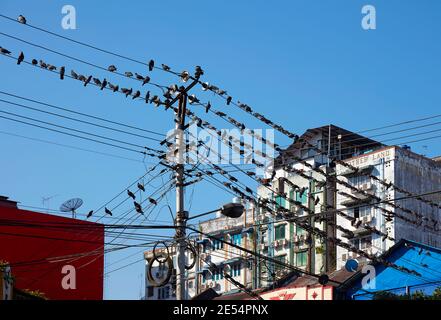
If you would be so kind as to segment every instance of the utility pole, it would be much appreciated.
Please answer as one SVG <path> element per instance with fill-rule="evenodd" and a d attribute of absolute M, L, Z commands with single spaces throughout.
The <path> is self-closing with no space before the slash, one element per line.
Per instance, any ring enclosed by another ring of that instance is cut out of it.
<path fill-rule="evenodd" d="M 187 297 L 186 291 L 185 274 L 186 256 L 185 258 L 186 245 L 185 241 L 186 231 L 186 223 L 188 218 L 188 214 L 184 209 L 184 162 L 185 148 L 184 131 L 186 110 L 187 94 L 186 92 L 181 92 L 179 99 L 179 104 L 178 111 L 176 114 L 176 146 L 177 148 L 176 161 L 176 239 L 178 244 L 177 257 L 176 291 L 176 296 L 177 300 L 185 300 Z"/>

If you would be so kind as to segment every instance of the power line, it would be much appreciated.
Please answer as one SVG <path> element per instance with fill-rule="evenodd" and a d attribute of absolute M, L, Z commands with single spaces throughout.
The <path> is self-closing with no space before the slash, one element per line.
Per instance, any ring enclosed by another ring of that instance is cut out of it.
<path fill-rule="evenodd" d="M 0 31 L 0 35 L 2 35 L 13 39 L 27 44 L 47 51 L 78 62 L 94 67 L 101 70 L 127 78 L 140 82 L 143 82 L 143 80 L 139 80 L 136 78 L 129 77 L 124 74 L 121 73 L 116 71 L 110 71 L 106 68 L 90 62 L 59 52 L 44 46 L 39 45 L 5 33 L 1 32 Z M 167 87 L 155 83 L 148 80 L 147 84 L 153 86 L 154 86 L 162 90 Z"/>
<path fill-rule="evenodd" d="M 137 127 L 127 124 L 107 119 L 80 112 L 67 108 L 58 106 L 44 102 L 33 99 L 28 98 L 14 94 L 2 91 L 0 91 L 1 94 L 7 95 L 13 97 L 30 102 L 46 106 L 52 108 L 60 110 L 90 118 L 92 119 L 114 124 L 128 128 L 137 130 L 157 135 L 161 137 L 165 136 L 164 134 L 149 130 Z"/>
<path fill-rule="evenodd" d="M 111 157 L 130 161 L 143 163 L 143 161 L 131 158 L 124 157 L 119 155 L 96 151 L 97 150 L 92 150 L 70 145 L 58 143 L 58 142 L 51 141 L 25 136 L 3 131 L 0 131 L 1 134 L 9 135 L 10 136 L 17 137 L 34 141 L 53 145 L 58 146 L 64 147 L 76 150 L 88 152 Z"/>
<path fill-rule="evenodd" d="M 45 29 L 40 27 L 35 26 L 28 23 L 26 23 L 25 26 L 38 30 L 56 37 L 75 43 L 107 54 L 120 58 L 140 64 L 144 66 L 149 66 L 149 64 L 117 53 L 88 44 L 62 35 L 56 33 Z M 18 21 L 15 19 L 2 14 L 0 14 L 0 18 L 1 17 L 14 22 Z M 174 72 L 168 71 L 158 67 L 152 67 L 155 69 L 163 70 L 163 71 L 175 74 Z"/>
<path fill-rule="evenodd" d="M 138 137 L 159 142 L 162 141 L 159 139 L 133 133 L 118 129 L 105 126 L 95 123 L 63 115 L 43 110 L 25 105 L 21 104 L 15 103 L 11 101 L 0 99 L 0 103 L 1 102 L 15 106 L 39 112 L 66 119 L 86 124 L 102 128 L 109 130 L 118 132 Z"/>
<path fill-rule="evenodd" d="M 159 153 L 163 153 L 163 151 L 136 144 L 131 143 L 129 142 L 116 139 L 100 135 L 84 131 L 68 127 L 59 125 L 49 122 L 44 121 L 18 114 L 0 110 L 0 112 L 6 114 L 14 116 L 20 118 L 37 122 L 63 129 L 96 137 L 127 145 L 140 148 Z"/>
<path fill-rule="evenodd" d="M 2 116 L 0 116 L 0 118 L 20 123 L 39 128 L 51 131 L 70 136 L 90 141 L 105 145 L 106 145 L 121 149 L 134 152 L 136 153 L 145 154 L 145 152 L 140 151 L 121 146 L 90 138 L 85 137 L 54 129 L 23 121 Z"/>

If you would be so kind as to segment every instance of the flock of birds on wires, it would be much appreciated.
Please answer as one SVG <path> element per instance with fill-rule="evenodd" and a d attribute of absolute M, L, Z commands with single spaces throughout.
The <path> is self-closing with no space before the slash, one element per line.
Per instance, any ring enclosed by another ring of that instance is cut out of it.
<path fill-rule="evenodd" d="M 73 60 L 85 63 L 108 73 L 136 81 L 140 84 L 140 88 L 121 85 L 107 77 L 100 77 L 70 69 L 65 65 L 57 65 L 46 59 L 30 57 L 22 50 L 14 57 L 13 51 L 0 46 L 0 54 L 15 60 L 18 65 L 27 64 L 50 72 L 57 73 L 60 80 L 67 78 L 81 82 L 84 87 L 91 85 L 99 89 L 121 94 L 128 98 L 177 112 L 173 104 L 181 94 L 187 94 L 183 85 L 162 85 L 153 81 L 151 75 L 154 70 L 160 70 L 177 77 L 184 83 L 200 84 L 201 89 L 212 93 L 224 100 L 226 106 L 233 106 L 274 129 L 296 143 L 301 143 L 302 147 L 313 149 L 320 154 L 326 154 L 328 150 L 323 150 L 313 145 L 254 110 L 248 105 L 239 101 L 234 101 L 227 91 L 200 80 L 205 71 L 197 65 L 192 73 L 185 71 L 177 72 L 164 63 L 158 66 L 154 59 L 144 62 L 125 57 L 45 30 L 38 27 L 31 27 L 69 41 L 143 65 L 145 72 L 121 71 L 114 63 L 104 67 L 4 34 L 25 43 Z M 384 241 L 387 239 L 394 240 L 390 235 L 359 221 L 355 221 L 354 217 L 340 210 L 325 206 L 319 214 L 299 201 L 290 198 L 288 194 L 277 190 L 273 184 L 275 170 L 270 178 L 260 178 L 252 170 L 230 162 L 230 170 L 210 162 L 207 155 L 203 160 L 199 155 L 197 163 L 185 170 L 185 177 L 194 178 L 188 185 L 204 180 L 256 206 L 278 219 L 295 222 L 308 233 L 308 239 L 314 236 L 330 242 L 369 259 L 415 275 L 415 271 L 404 268 L 368 253 L 336 237 L 331 236 L 296 213 L 301 211 L 318 217 L 318 221 L 331 223 L 330 214 L 337 214 L 369 232 L 380 235 Z M 395 218 L 420 226 L 424 223 L 429 229 L 438 230 L 437 219 L 430 219 L 417 212 L 391 201 L 385 203 L 397 210 L 391 210 L 379 205 L 383 200 L 364 191 L 310 164 L 305 160 L 282 149 L 280 145 L 270 142 L 252 130 L 243 122 L 232 117 L 224 110 L 216 110 L 210 101 L 205 102 L 194 94 L 188 94 L 189 106 L 201 107 L 204 114 L 210 113 L 227 122 L 242 132 L 247 131 L 255 138 L 285 157 L 292 159 L 301 163 L 307 168 L 319 174 L 321 178 L 314 178 L 300 170 L 285 164 L 286 171 L 323 186 L 329 181 L 351 190 L 356 191 L 374 201 L 373 206 L 381 211 L 388 220 Z M 169 191 L 174 187 L 173 175 L 170 179 L 152 194 L 148 194 L 149 184 L 138 179 L 111 200 L 98 209 L 89 211 L 85 218 L 90 219 L 104 209 L 104 216 L 117 219 L 116 223 L 123 221 L 128 226 L 142 216 L 145 222 L 154 209 L 159 207 Z M 186 114 L 198 127 L 210 130 L 215 138 L 225 144 L 240 155 L 246 164 L 265 168 L 265 164 L 256 160 L 254 154 L 266 159 L 267 153 L 253 150 L 252 146 L 220 130 L 187 107 Z M 138 153 L 155 159 L 156 164 L 148 173 L 159 170 L 157 176 L 152 180 L 174 171 L 174 164 L 167 160 L 167 155 L 176 154 L 176 148 L 169 151 L 108 138 L 105 142 L 100 143 Z M 170 257 L 169 247 L 174 245 L 174 240 L 171 236 L 168 242 L 164 240 L 153 242 L 153 260 L 161 265 L 168 265 L 167 275 L 163 281 L 155 282 L 150 266 L 148 277 L 159 286 L 169 281 L 171 276 Z M 250 184 L 244 183 L 244 179 L 236 177 L 232 172 L 240 172 L 250 179 L 250 183 L 260 185 L 290 203 L 290 209 L 283 207 L 274 199 L 261 198 Z M 417 195 L 370 174 L 369 178 L 384 186 L 387 190 L 391 189 L 433 207 L 440 208 L 439 204 L 431 201 L 421 195 Z M 187 139 L 186 151 L 194 153 L 201 148 L 205 148 L 208 154 L 212 149 L 203 141 L 188 143 Z M 134 206 L 116 218 L 115 212 L 129 198 Z M 199 252 L 196 245 L 189 239 L 187 249 L 193 254 L 194 260 L 189 268 L 193 267 Z M 282 182 L 299 192 L 302 197 L 307 189 L 294 184 L 287 178 Z M 354 167 L 343 161 L 333 158 L 332 163 L 344 166 L 356 172 L 358 168 Z M 173 143 L 162 136 L 158 145 L 173 148 Z M 126 197 L 117 206 L 110 207 L 111 202 L 123 195 Z M 303 273 L 305 272 L 285 263 L 279 262 L 282 267 Z M 125 229 L 113 234 L 113 239 L 110 244 L 124 235 Z M 25 17 L 21 15 L 16 20 L 24 25 L 29 25 Z M 349 230 L 335 224 L 336 228 L 346 234 L 352 234 Z M 318 206 L 321 198 L 312 196 L 311 202 Z M 97 142 L 96 138 L 107 138 L 94 135 L 88 140 Z M 342 195 L 357 198 L 341 190 L 337 190 Z M 240 287 L 230 276 L 225 278 Z M 134 217 L 128 216 L 134 211 L 139 215 Z M 135 234 L 125 240 L 137 239 Z M 10 20 L 15 20 L 4 15 L 0 16 Z M 144 86 L 150 88 L 142 92 Z M 28 122 L 13 120 L 24 124 Z M 153 90 L 159 89 L 160 93 Z"/>

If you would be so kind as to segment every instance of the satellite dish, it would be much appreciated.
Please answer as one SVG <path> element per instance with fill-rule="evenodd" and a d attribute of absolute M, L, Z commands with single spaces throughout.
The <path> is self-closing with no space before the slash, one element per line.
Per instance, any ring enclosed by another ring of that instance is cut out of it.
<path fill-rule="evenodd" d="M 71 212 L 72 214 L 72 218 L 75 218 L 75 210 L 77 210 L 83 204 L 83 200 L 79 198 L 74 198 L 64 202 L 60 207 L 60 211 L 65 212 Z"/>

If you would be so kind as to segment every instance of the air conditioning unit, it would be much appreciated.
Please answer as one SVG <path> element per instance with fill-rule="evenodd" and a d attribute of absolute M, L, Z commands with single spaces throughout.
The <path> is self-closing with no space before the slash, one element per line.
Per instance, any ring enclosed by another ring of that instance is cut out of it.
<path fill-rule="evenodd" d="M 283 241 L 283 245 L 285 246 L 289 245 L 289 240 L 288 239 L 284 239 Z"/>
<path fill-rule="evenodd" d="M 274 245 L 275 247 L 279 247 L 280 245 L 280 244 L 279 240 L 275 240 L 277 241 L 274 241 Z"/>

